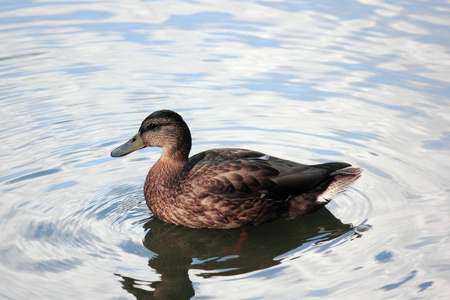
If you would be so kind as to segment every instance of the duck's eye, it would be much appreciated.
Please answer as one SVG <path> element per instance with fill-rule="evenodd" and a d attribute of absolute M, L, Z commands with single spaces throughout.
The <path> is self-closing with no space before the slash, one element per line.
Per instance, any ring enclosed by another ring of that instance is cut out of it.
<path fill-rule="evenodd" d="M 157 125 L 154 123 L 150 123 L 149 125 L 148 123 L 147 129 L 150 130 L 157 128 Z"/>

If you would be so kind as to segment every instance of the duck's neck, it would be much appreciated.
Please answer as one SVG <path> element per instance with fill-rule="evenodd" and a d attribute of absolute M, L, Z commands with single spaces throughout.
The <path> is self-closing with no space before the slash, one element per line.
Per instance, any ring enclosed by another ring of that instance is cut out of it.
<path fill-rule="evenodd" d="M 181 182 L 185 179 L 188 174 L 188 152 L 184 154 L 180 148 L 179 148 L 174 150 L 168 149 L 163 149 L 161 156 L 157 162 L 151 168 L 147 176 L 144 188 L 145 197 L 147 201 L 151 201 L 156 198 L 160 198 L 163 194 L 167 196 L 169 194 L 176 193 Z"/>
<path fill-rule="evenodd" d="M 182 181 L 186 178 L 189 172 L 188 167 L 188 158 L 192 143 L 189 129 L 185 123 L 182 123 L 178 129 L 180 131 L 175 135 L 169 136 L 163 148 L 161 156 L 157 162 L 153 166 L 148 173 L 144 187 L 145 196 L 147 203 L 150 207 L 151 202 L 163 199 L 174 198 L 167 195 L 172 195 L 178 192 Z"/>

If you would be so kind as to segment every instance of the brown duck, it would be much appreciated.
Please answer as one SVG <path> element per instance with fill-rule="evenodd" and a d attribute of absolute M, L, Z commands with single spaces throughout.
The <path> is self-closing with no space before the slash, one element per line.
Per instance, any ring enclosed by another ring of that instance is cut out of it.
<path fill-rule="evenodd" d="M 159 159 L 150 170 L 145 181 L 144 190 L 146 203 L 156 217 L 166 222 L 190 227 L 233 228 L 244 226 L 256 225 L 279 218 L 291 218 L 311 213 L 326 205 L 333 196 L 344 191 L 361 176 L 361 169 L 342 162 L 336 162 L 313 165 L 306 165 L 278 158 L 253 150 L 227 148 L 206 150 L 189 158 L 191 147 L 191 135 L 188 126 L 179 114 L 169 110 L 160 110 L 151 114 L 143 121 L 137 134 L 127 142 L 111 152 L 111 156 L 119 157 L 148 146 L 161 147 L 162 153 Z"/>

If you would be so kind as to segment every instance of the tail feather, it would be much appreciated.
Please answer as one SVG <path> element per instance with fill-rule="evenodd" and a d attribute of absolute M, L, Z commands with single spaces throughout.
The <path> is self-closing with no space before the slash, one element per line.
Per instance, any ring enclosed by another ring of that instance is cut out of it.
<path fill-rule="evenodd" d="M 335 171 L 330 174 L 333 178 L 331 182 L 325 190 L 317 196 L 316 202 L 323 203 L 328 203 L 334 196 L 347 190 L 361 175 L 362 169 L 354 167 L 345 167 L 347 168 L 340 169 Z"/>

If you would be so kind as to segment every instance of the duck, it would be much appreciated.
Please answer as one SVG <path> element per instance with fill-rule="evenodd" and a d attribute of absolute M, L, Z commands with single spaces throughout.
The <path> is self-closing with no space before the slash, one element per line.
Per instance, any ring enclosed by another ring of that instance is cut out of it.
<path fill-rule="evenodd" d="M 181 115 L 171 110 L 157 110 L 143 120 L 137 133 L 129 140 L 111 152 L 111 157 L 120 157 L 146 147 L 161 147 L 162 151 L 159 158 L 150 169 L 144 183 L 144 197 L 147 205 L 155 217 L 165 222 L 193 228 L 205 228 L 228 229 L 257 225 L 281 218 L 294 218 L 312 213 L 328 204 L 334 196 L 345 191 L 361 176 L 362 169 L 343 162 L 333 162 L 309 165 L 275 157 L 258 151 L 236 148 L 221 148 L 204 151 L 189 157 L 192 146 L 191 131 Z"/>

